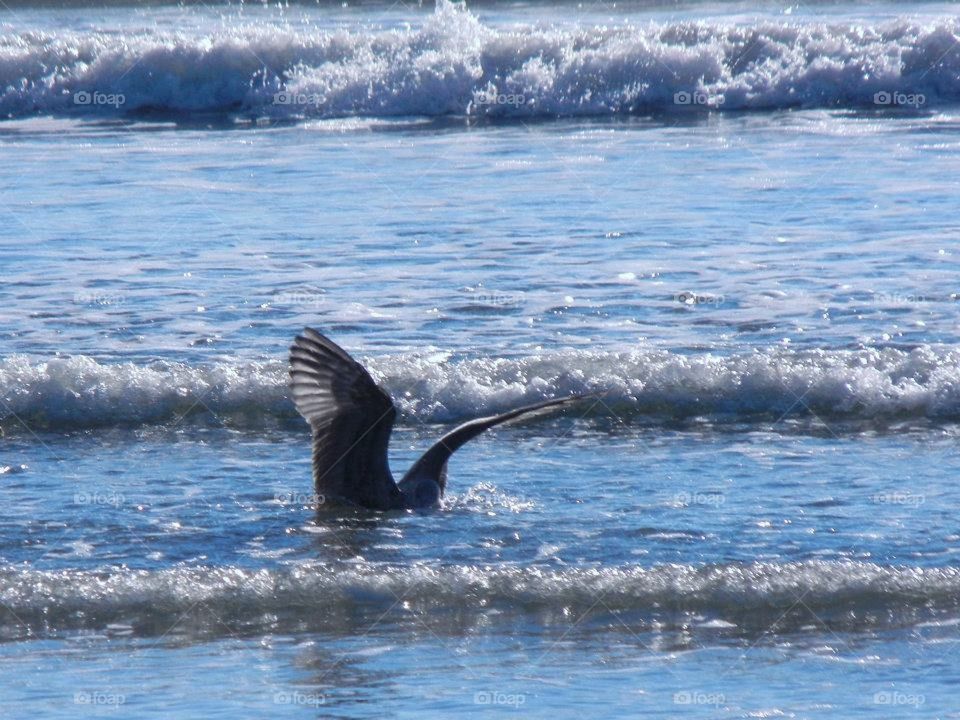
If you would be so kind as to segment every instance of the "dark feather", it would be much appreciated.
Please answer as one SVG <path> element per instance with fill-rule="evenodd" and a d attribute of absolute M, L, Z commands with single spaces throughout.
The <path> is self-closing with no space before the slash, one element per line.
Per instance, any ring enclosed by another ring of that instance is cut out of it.
<path fill-rule="evenodd" d="M 292 396 L 297 409 L 309 422 L 313 431 L 313 473 L 316 492 L 329 503 L 346 502 L 370 508 L 385 510 L 402 507 L 401 496 L 389 470 L 387 446 L 397 412 L 390 398 L 374 381 L 367 371 L 341 348 L 314 330 L 307 327 L 290 348 L 290 372 Z"/>

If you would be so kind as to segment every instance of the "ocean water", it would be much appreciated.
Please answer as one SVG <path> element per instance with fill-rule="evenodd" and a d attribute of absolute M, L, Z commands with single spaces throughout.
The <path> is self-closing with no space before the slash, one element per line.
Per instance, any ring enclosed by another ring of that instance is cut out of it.
<path fill-rule="evenodd" d="M 440 4 L 10 5 L 0 9 L 0 512 L 0 716 L 5 717 L 239 718 L 516 716 L 535 717 L 960 717 L 960 628 L 960 423 L 960 24 L 950 3 L 474 3 Z M 488 432 L 455 454 L 443 507 L 424 513 L 317 512 L 312 505 L 308 431 L 287 397 L 286 352 L 294 335 L 310 324 L 359 357 L 400 407 L 390 458 L 398 476 L 447 428 L 465 419 L 575 392 L 595 398 L 560 414 Z"/>

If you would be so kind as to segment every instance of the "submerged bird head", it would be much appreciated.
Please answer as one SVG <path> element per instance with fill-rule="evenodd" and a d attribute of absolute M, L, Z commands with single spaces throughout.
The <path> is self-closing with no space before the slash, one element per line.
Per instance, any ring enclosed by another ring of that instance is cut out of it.
<path fill-rule="evenodd" d="M 441 487 L 435 480 L 428 478 L 420 478 L 404 483 L 405 487 L 401 487 L 405 506 L 411 508 L 424 508 L 433 507 L 439 504 L 442 493 Z"/>

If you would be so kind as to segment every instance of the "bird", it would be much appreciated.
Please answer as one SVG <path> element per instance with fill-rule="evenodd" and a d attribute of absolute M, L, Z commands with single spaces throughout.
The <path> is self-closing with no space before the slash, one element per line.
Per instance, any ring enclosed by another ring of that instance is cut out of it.
<path fill-rule="evenodd" d="M 388 446 L 397 411 L 388 393 L 375 382 L 367 370 L 342 348 L 313 328 L 307 327 L 295 339 L 290 348 L 289 361 L 290 388 L 294 405 L 312 429 L 312 472 L 318 503 L 324 506 L 351 506 L 380 511 L 422 509 L 438 506 L 446 490 L 448 460 L 457 449 L 489 428 L 513 420 L 574 403 L 586 396 L 572 395 L 520 407 L 504 413 L 482 417 L 463 423 L 444 435 L 416 461 L 397 484 L 389 467 Z"/>

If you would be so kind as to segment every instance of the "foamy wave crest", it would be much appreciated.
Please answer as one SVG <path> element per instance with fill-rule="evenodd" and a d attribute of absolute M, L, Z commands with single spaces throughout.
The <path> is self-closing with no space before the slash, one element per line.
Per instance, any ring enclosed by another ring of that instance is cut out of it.
<path fill-rule="evenodd" d="M 183 113 L 225 111 L 271 117 L 422 116 L 467 115 L 506 117 L 606 115 L 654 111 L 768 109 L 792 107 L 921 107 L 960 100 L 960 54 L 951 51 L 960 39 L 960 22 L 955 18 L 925 21 L 905 19 L 878 24 L 800 21 L 759 21 L 750 25 L 715 22 L 648 23 L 607 27 L 491 27 L 446 0 L 438 0 L 436 13 L 417 28 L 399 30 L 299 31 L 268 25 L 223 28 L 214 35 L 168 34 L 152 29 L 138 32 L 28 33 L 0 37 L 0 112 L 15 117 L 38 113 L 111 114 L 155 110 Z"/>
<path fill-rule="evenodd" d="M 365 360 L 375 378 L 391 393 L 406 420 L 431 423 L 450 423 L 568 394 L 595 394 L 597 399 L 586 399 L 580 413 L 621 418 L 672 419 L 701 416 L 736 421 L 792 416 L 860 420 L 911 419 L 960 420 L 960 349 L 925 345 L 916 349 L 808 350 L 770 349 L 728 356 L 709 354 L 685 355 L 655 349 L 616 353 L 574 350 L 509 359 L 469 359 L 441 362 L 434 353 L 389 356 Z M 142 365 L 131 363 L 105 364 L 84 356 L 36 362 L 22 355 L 0 360 L 0 424 L 12 433 L 23 426 L 73 428 L 154 423 L 172 425 L 187 421 L 214 421 L 254 428 L 297 417 L 288 396 L 286 365 L 280 362 L 197 365 L 164 362 Z"/>
<path fill-rule="evenodd" d="M 343 629 L 375 619 L 381 625 L 423 622 L 416 618 L 430 612 L 434 631 L 453 613 L 450 629 L 457 632 L 495 616 L 535 613 L 541 621 L 570 623 L 570 613 L 635 611 L 632 621 L 641 627 L 660 628 L 682 624 L 749 633 L 759 631 L 788 632 L 811 625 L 855 630 L 921 621 L 955 611 L 960 603 L 960 568 L 893 567 L 859 562 L 809 561 L 783 564 L 770 562 L 700 566 L 682 565 L 550 569 L 535 567 L 451 565 L 445 566 L 313 565 L 269 570 L 213 567 L 98 572 L 9 569 L 0 572 L 0 634 L 12 637 L 82 628 L 142 634 L 167 634 L 175 624 L 176 632 L 233 633 L 233 628 L 269 627 L 272 632 L 334 627 Z"/>

